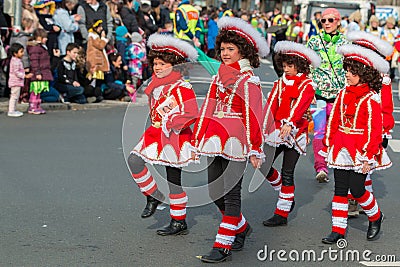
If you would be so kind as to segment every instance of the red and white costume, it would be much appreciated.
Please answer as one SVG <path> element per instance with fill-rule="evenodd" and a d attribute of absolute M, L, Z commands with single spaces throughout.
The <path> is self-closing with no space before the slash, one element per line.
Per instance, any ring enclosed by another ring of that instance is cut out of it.
<path fill-rule="evenodd" d="M 288 77 L 284 74 L 279 80 L 275 82 L 272 90 L 268 98 L 266 106 L 264 108 L 264 117 L 263 130 L 265 141 L 268 145 L 277 147 L 283 144 L 290 148 L 294 148 L 300 154 L 305 155 L 308 138 L 308 121 L 305 115 L 314 97 L 315 91 L 312 80 L 308 78 L 306 74 L 298 73 L 297 75 Z M 290 125 L 292 129 L 291 133 L 284 140 L 279 136 L 281 129 L 281 127 L 286 124 Z"/>
<path fill-rule="evenodd" d="M 192 136 L 192 131 L 189 126 L 194 122 L 197 116 L 198 108 L 194 92 L 190 83 L 184 81 L 180 73 L 174 71 L 165 78 L 158 78 L 154 75 L 145 92 L 149 96 L 150 116 L 152 125 L 145 131 L 140 140 L 131 153 L 133 153 L 139 156 L 148 163 L 164 165 L 175 167 L 181 167 L 186 166 L 192 161 L 191 156 L 192 147 L 190 143 Z M 173 96 L 178 105 L 170 112 L 161 117 L 157 109 L 169 96 Z"/>
<path fill-rule="evenodd" d="M 335 101 L 331 115 L 328 122 L 326 136 L 324 142 L 327 147 L 326 153 L 328 166 L 334 168 L 352 170 L 361 173 L 362 166 L 364 161 L 368 161 L 372 165 L 371 172 L 376 169 L 384 169 L 391 166 L 391 162 L 382 146 L 382 115 L 379 95 L 373 91 L 369 89 L 368 85 L 365 84 L 360 86 L 347 86 L 345 90 L 340 91 L 336 101 Z"/>
<path fill-rule="evenodd" d="M 200 112 L 200 117 L 194 129 L 193 145 L 197 148 L 199 154 L 213 157 L 220 156 L 229 160 L 240 161 L 246 161 L 249 156 L 254 155 L 260 158 L 264 157 L 261 146 L 263 141 L 261 130 L 262 112 L 262 94 L 260 86 L 259 78 L 254 75 L 248 59 L 243 59 L 230 65 L 225 65 L 222 63 L 217 75 L 213 77 L 212 83 Z"/>

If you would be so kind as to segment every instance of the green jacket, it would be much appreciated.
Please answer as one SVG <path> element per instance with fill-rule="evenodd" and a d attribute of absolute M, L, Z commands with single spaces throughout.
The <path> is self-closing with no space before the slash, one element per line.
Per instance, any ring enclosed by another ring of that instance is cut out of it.
<path fill-rule="evenodd" d="M 340 89 L 343 89 L 345 86 L 345 71 L 343 68 L 343 56 L 336 53 L 336 48 L 340 46 L 345 44 L 349 44 L 350 42 L 346 40 L 344 36 L 340 32 L 339 35 L 340 37 L 336 43 L 323 41 L 324 32 L 311 37 L 308 42 L 307 46 L 316 52 L 321 58 L 321 64 L 319 68 L 311 68 L 312 80 L 317 86 L 316 90 L 316 94 L 323 97 L 327 99 L 335 99 Z M 333 70 L 331 66 L 331 62 L 333 66 Z"/>

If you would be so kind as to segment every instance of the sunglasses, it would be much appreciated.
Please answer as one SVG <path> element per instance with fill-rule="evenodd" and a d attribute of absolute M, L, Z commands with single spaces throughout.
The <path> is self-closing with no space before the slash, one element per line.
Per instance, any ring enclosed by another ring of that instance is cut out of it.
<path fill-rule="evenodd" d="M 335 18 L 329 18 L 327 19 L 323 19 L 319 20 L 322 21 L 320 22 L 324 24 L 325 23 L 328 21 L 329 23 L 333 23 L 333 22 L 338 19 Z"/>

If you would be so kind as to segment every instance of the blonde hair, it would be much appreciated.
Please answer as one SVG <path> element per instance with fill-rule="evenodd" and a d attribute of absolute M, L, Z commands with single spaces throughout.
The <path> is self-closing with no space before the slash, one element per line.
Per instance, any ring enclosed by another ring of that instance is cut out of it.
<path fill-rule="evenodd" d="M 116 18 L 120 20 L 121 24 L 122 25 L 123 25 L 122 23 L 122 19 L 119 14 L 115 11 L 118 6 L 117 4 L 111 1 L 107 1 L 106 4 L 109 7 L 111 16 L 112 18 Z"/>

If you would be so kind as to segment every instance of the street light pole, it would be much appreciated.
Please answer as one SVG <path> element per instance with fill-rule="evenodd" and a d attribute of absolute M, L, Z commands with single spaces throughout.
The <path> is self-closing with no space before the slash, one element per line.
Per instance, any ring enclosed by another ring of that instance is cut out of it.
<path fill-rule="evenodd" d="M 22 29 L 21 25 L 22 15 L 22 0 L 14 0 L 14 18 L 13 35 L 18 35 L 19 33 Z"/>

